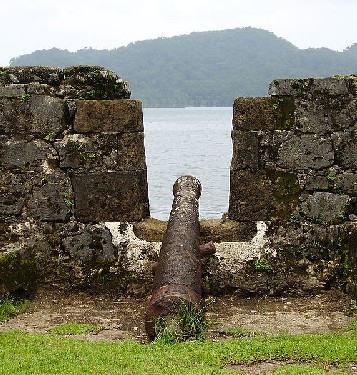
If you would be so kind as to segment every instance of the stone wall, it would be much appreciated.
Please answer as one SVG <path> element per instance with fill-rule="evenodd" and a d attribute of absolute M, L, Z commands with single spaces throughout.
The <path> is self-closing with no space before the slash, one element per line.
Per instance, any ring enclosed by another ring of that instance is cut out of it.
<path fill-rule="evenodd" d="M 0 221 L 0 294 L 20 288 L 31 289 L 39 283 L 48 283 L 65 287 L 72 285 L 88 288 L 125 290 L 131 275 L 128 266 L 128 246 L 113 246 L 111 230 L 104 222 L 117 222 L 138 221 L 149 216 L 142 110 L 141 102 L 128 99 L 130 95 L 128 85 L 115 74 L 100 67 L 82 67 L 64 69 L 31 67 L 11 68 L 0 68 L 0 168 L 1 172 Z"/>
<path fill-rule="evenodd" d="M 229 218 L 240 223 L 257 222 L 264 232 L 260 251 L 253 250 L 247 262 L 238 252 L 231 254 L 231 262 L 236 264 L 236 275 L 230 285 L 214 278 L 213 283 L 234 287 L 246 292 L 282 293 L 288 291 L 318 290 L 322 288 L 339 287 L 356 293 L 357 227 L 357 76 L 342 76 L 319 79 L 293 79 L 272 81 L 269 89 L 270 97 L 256 98 L 237 98 L 234 103 L 232 136 L 233 142 L 233 154 L 231 168 Z"/>
<path fill-rule="evenodd" d="M 100 67 L 73 67 L 62 70 L 53 68 L 24 67 L 20 68 L 0 68 L 0 180 L 0 297 L 8 292 L 31 291 L 40 285 L 55 288 L 77 288 L 92 292 L 144 295 L 150 292 L 152 284 L 152 266 L 157 258 L 166 223 L 149 218 L 142 110 L 140 101 L 130 100 L 129 86 L 113 73 Z M 270 86 L 270 98 L 237 98 L 234 103 L 232 136 L 233 142 L 229 212 L 223 220 L 201 221 L 201 242 L 214 241 L 217 251 L 213 257 L 203 260 L 203 284 L 206 293 L 269 294 L 312 293 L 331 288 L 339 288 L 357 296 L 357 75 L 320 79 L 276 80 Z"/>

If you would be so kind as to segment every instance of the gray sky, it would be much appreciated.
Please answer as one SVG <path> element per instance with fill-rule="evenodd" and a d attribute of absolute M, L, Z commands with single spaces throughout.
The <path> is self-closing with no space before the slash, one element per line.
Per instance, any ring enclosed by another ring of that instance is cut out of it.
<path fill-rule="evenodd" d="M 219 30 L 250 26 L 265 29 L 291 42 L 299 48 L 318 47 L 326 47 L 340 51 L 357 41 L 357 0 L 177 0 L 1 0 L 0 12 L 1 16 L 0 27 L 1 42 L 0 57 L 0 66 L 7 66 L 11 58 L 38 50 L 54 47 L 74 51 L 86 47 L 101 49 L 111 49 L 126 45 L 134 41 L 185 34 L 195 31 Z"/>

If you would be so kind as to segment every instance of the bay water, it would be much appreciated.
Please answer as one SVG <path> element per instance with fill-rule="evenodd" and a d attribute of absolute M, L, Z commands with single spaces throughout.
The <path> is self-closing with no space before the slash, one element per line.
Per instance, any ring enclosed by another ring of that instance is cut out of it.
<path fill-rule="evenodd" d="M 231 129 L 232 125 L 232 107 L 187 107 L 185 108 L 143 108 L 144 120 L 146 159 L 147 163 L 150 207 L 151 217 L 163 220 L 168 220 L 173 198 L 172 187 L 178 177 L 184 175 L 192 175 L 200 180 L 202 187 L 202 192 L 200 200 L 200 219 L 221 218 L 223 213 L 227 212 L 229 192 L 229 172 L 232 153 Z"/>

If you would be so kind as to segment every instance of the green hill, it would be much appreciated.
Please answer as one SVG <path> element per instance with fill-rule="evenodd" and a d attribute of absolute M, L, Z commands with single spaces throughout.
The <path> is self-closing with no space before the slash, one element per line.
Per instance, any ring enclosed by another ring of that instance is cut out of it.
<path fill-rule="evenodd" d="M 238 96 L 265 96 L 270 82 L 276 78 L 313 77 L 322 77 L 337 74 L 357 73 L 357 43 L 342 52 L 338 52 L 325 48 L 311 49 L 301 49 L 268 31 L 249 27 L 218 31 L 196 32 L 186 35 L 134 42 L 124 47 L 108 50 L 97 50 L 90 48 L 71 52 L 55 48 L 48 50 L 43 50 L 11 59 L 10 65 L 46 65 L 62 67 L 72 65 L 101 65 L 114 71 L 130 83 L 133 98 L 141 99 L 146 107 L 197 106 L 231 106 L 234 98 Z"/>

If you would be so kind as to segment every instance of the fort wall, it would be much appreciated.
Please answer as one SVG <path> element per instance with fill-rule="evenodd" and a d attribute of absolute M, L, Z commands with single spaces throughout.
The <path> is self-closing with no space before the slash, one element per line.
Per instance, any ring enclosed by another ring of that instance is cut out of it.
<path fill-rule="evenodd" d="M 229 218 L 240 223 L 256 222 L 265 228 L 264 241 L 261 251 L 247 263 L 241 262 L 239 255 L 230 259 L 241 266 L 234 275 L 244 274 L 233 283 L 238 289 L 247 284 L 246 291 L 255 292 L 260 289 L 269 293 L 282 293 L 287 290 L 318 290 L 322 288 L 341 287 L 356 292 L 357 214 L 356 208 L 357 180 L 357 76 L 338 76 L 320 79 L 290 79 L 273 81 L 269 88 L 270 97 L 256 98 L 237 98 L 234 103 L 232 136 L 233 144 L 230 184 Z M 254 284 L 254 270 L 260 271 Z"/>
<path fill-rule="evenodd" d="M 35 291 L 37 287 L 68 288 L 100 293 L 146 295 L 152 288 L 152 265 L 156 261 L 166 223 L 150 218 L 147 182 L 142 108 L 140 101 L 131 100 L 128 84 L 115 74 L 101 67 L 73 67 L 64 69 L 31 67 L 0 68 L 0 181 L 0 296 L 18 290 Z M 315 293 L 323 289 L 336 288 L 357 295 L 357 76 L 343 76 L 318 79 L 274 80 L 270 86 L 268 98 L 238 98 L 234 101 L 232 134 L 233 150 L 231 169 L 229 212 L 220 220 L 201 221 L 201 242 L 214 241 L 217 251 L 215 255 L 203 261 L 203 286 L 206 293 L 217 294 L 225 293 L 278 295 L 290 293 Z"/>
<path fill-rule="evenodd" d="M 1 166 L 0 229 L 1 239 L 0 262 L 0 294 L 18 288 L 30 289 L 39 284 L 52 284 L 64 287 L 72 286 L 91 288 L 93 283 L 100 289 L 114 288 L 102 280 L 102 275 L 108 273 L 112 281 L 118 276 L 121 291 L 125 289 L 123 279 L 130 278 L 129 272 L 123 265 L 125 257 L 113 244 L 110 230 L 102 223 L 139 221 L 149 216 L 142 106 L 140 101 L 130 100 L 129 86 L 114 73 L 100 67 L 74 67 L 66 69 L 24 67 L 20 68 L 5 68 L 0 70 L 0 146 Z"/>

